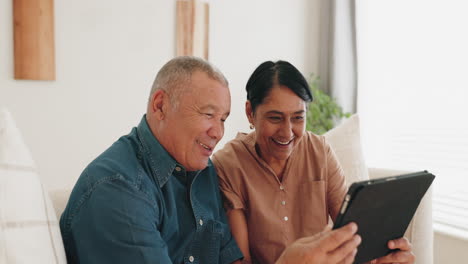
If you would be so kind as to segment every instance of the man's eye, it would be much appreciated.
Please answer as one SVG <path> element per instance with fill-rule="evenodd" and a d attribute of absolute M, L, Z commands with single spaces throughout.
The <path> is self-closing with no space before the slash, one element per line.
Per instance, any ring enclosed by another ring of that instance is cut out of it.
<path fill-rule="evenodd" d="M 296 120 L 303 120 L 304 118 L 304 116 L 297 116 L 293 118 Z"/>
<path fill-rule="evenodd" d="M 209 119 L 213 118 L 213 114 L 209 113 L 207 113 L 203 114 L 209 118 Z"/>

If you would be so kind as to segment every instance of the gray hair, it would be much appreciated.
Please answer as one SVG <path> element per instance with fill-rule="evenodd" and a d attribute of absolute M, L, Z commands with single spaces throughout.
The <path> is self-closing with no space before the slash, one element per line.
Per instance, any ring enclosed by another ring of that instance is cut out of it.
<path fill-rule="evenodd" d="M 224 75 L 218 69 L 208 62 L 200 58 L 192 56 L 181 56 L 172 59 L 165 64 L 159 71 L 153 83 L 149 98 L 150 102 L 153 95 L 157 90 L 162 90 L 169 94 L 172 106 L 177 109 L 180 96 L 182 95 L 191 79 L 192 74 L 197 71 L 205 72 L 210 78 L 228 86 L 228 82 Z"/>

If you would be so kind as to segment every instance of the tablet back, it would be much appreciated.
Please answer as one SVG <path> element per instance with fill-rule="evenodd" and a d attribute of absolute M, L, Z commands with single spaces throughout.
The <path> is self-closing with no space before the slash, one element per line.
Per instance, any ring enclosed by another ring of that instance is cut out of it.
<path fill-rule="evenodd" d="M 386 255 L 392 251 L 388 249 L 387 244 L 389 240 L 399 238 L 403 236 L 421 200 L 435 177 L 435 176 L 425 171 L 383 178 L 374 180 L 357 182 L 351 185 L 342 205 L 340 212 L 335 222 L 334 229 L 343 226 L 350 222 L 354 222 L 358 224 L 358 233 L 362 239 L 362 243 L 358 248 L 358 252 L 355 258 L 355 263 L 363 263 L 382 256 Z"/>

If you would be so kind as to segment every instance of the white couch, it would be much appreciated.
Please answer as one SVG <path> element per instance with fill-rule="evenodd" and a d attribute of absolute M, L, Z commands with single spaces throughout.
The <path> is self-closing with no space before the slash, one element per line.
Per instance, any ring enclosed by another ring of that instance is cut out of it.
<path fill-rule="evenodd" d="M 46 191 L 35 171 L 35 165 L 9 113 L 0 109 L 0 264 L 27 263 L 66 263 L 65 255 L 58 225 L 58 220 L 67 202 L 71 189 Z M 348 183 L 368 178 L 375 178 L 399 174 L 399 171 L 366 168 L 360 146 L 358 117 L 354 116 L 325 135 L 332 146 L 343 168 Z M 433 264 L 433 236 L 431 202 L 432 195 L 430 189 L 422 201 L 406 233 L 407 238 L 411 241 L 418 264 Z"/>

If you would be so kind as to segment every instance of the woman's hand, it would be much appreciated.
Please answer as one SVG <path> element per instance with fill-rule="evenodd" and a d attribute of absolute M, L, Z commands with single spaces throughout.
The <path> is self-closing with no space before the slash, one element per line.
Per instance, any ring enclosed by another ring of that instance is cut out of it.
<path fill-rule="evenodd" d="M 393 252 L 387 255 L 374 260 L 368 263 L 373 264 L 397 263 L 406 264 L 411 264 L 415 262 L 415 257 L 411 250 L 412 250 L 412 246 L 410 242 L 405 238 L 401 238 L 393 240 L 388 242 L 388 247 L 391 249 L 398 249 L 398 251 Z"/>

